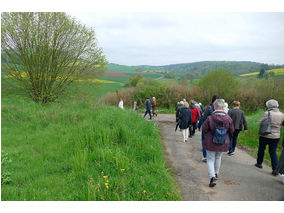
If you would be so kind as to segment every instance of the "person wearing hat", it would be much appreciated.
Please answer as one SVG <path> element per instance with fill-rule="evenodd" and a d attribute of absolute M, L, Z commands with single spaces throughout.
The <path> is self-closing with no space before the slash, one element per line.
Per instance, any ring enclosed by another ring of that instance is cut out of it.
<path fill-rule="evenodd" d="M 280 140 L 280 130 L 281 128 L 284 124 L 284 115 L 279 109 L 279 105 L 277 100 L 272 99 L 266 102 L 266 106 L 268 110 L 264 113 L 258 124 L 259 125 L 266 119 L 268 118 L 268 111 L 270 115 L 270 120 L 271 132 L 268 134 L 264 135 L 260 135 L 259 140 L 259 144 L 257 158 L 257 163 L 254 165 L 259 168 L 262 168 L 262 166 L 264 155 L 265 150 L 267 145 L 269 146 L 269 152 L 271 160 L 272 170 L 272 175 L 276 176 L 278 174 L 276 170 L 276 169 L 278 162 L 276 151 L 278 144 Z"/>

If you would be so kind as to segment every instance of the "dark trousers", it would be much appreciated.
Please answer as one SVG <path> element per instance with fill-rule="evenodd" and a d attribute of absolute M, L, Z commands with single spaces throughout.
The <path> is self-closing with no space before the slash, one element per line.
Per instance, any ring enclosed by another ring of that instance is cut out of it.
<path fill-rule="evenodd" d="M 206 158 L 207 154 L 206 150 L 203 146 L 204 146 L 205 134 L 202 130 L 201 137 L 202 135 L 202 141 L 201 139 L 202 142 L 202 147 L 203 157 Z"/>
<path fill-rule="evenodd" d="M 264 154 L 267 144 L 269 147 L 269 152 L 271 160 L 272 170 L 275 170 L 277 166 L 278 162 L 278 161 L 276 153 L 277 146 L 280 140 L 280 138 L 276 139 L 265 138 L 260 136 L 259 139 L 259 145 L 257 157 L 257 164 L 260 164 L 260 166 L 263 162 Z"/>
<path fill-rule="evenodd" d="M 229 135 L 230 137 L 230 147 L 229 151 L 232 152 L 236 151 L 235 150 L 235 148 L 237 144 L 237 140 L 240 130 L 235 130 L 234 133 Z"/>
<path fill-rule="evenodd" d="M 194 124 L 193 122 L 190 128 L 190 136 L 194 136 L 196 128 L 196 121 Z"/>
<path fill-rule="evenodd" d="M 146 110 L 145 114 L 144 115 L 144 119 L 145 117 L 149 112 L 150 118 L 151 119 L 152 118 L 151 111 L 152 110 Z"/>

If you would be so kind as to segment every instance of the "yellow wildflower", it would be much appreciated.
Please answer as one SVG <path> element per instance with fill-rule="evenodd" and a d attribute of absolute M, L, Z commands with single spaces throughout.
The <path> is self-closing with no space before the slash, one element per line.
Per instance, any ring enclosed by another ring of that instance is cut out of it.
<path fill-rule="evenodd" d="M 108 177 L 109 176 L 104 176 L 102 177 L 106 179 Z"/>
<path fill-rule="evenodd" d="M 106 180 L 107 184 L 109 181 L 110 180 Z"/>
<path fill-rule="evenodd" d="M 143 192 L 145 195 L 146 191 L 146 190 L 144 190 Z"/>
<path fill-rule="evenodd" d="M 109 183 L 105 183 L 106 187 L 108 184 Z"/>
<path fill-rule="evenodd" d="M 124 172 L 125 170 L 126 169 L 121 169 L 121 172 Z"/>
<path fill-rule="evenodd" d="M 106 186 L 107 190 L 109 187 L 107 184 Z"/>

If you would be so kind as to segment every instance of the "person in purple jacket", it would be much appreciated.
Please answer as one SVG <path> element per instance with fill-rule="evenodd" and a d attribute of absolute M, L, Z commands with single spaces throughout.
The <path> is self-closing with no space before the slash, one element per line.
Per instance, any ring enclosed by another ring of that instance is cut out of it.
<path fill-rule="evenodd" d="M 216 180 L 217 180 L 221 164 L 221 159 L 223 152 L 228 152 L 230 145 L 230 141 L 229 134 L 232 134 L 234 131 L 234 127 L 233 122 L 230 116 L 224 112 L 225 104 L 224 99 L 216 99 L 214 103 L 213 103 L 215 111 L 210 115 L 208 117 L 202 126 L 202 130 L 204 131 L 205 135 L 204 143 L 204 147 L 207 153 L 207 163 L 208 171 L 210 179 L 209 187 L 214 187 L 216 184 Z M 226 131 L 226 137 L 225 144 L 217 144 L 213 143 L 213 138 L 216 128 L 217 127 L 224 127 Z"/>

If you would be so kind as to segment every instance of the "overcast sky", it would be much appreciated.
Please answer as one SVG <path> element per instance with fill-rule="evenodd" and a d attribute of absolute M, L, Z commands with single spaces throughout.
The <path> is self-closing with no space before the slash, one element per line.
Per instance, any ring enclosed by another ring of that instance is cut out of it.
<path fill-rule="evenodd" d="M 110 63 L 116 63 L 126 65 L 163 65 L 211 60 L 250 61 L 273 64 L 284 64 L 284 13 L 160 13 L 136 13 L 124 12 L 118 13 L 86 12 L 84 13 L 68 13 L 72 16 L 74 16 L 89 27 L 94 27 L 97 35 L 99 46 L 102 47 L 107 58 Z"/>

